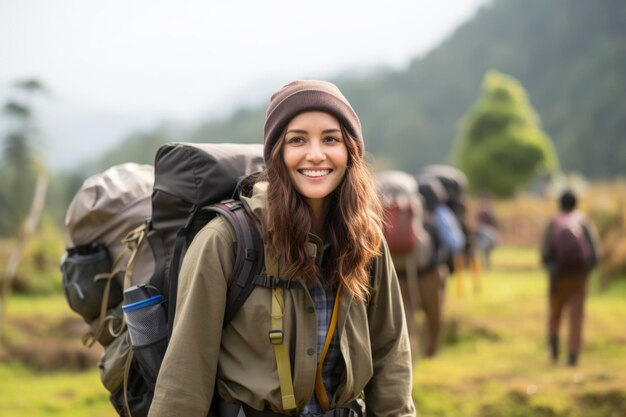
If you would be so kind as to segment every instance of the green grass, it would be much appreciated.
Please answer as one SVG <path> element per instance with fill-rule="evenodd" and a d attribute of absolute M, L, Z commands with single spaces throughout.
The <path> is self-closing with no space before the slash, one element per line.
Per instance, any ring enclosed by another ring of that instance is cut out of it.
<path fill-rule="evenodd" d="M 585 343 L 578 368 L 569 368 L 562 365 L 554 366 L 549 362 L 546 341 L 547 280 L 544 273 L 539 269 L 536 249 L 502 248 L 494 253 L 492 270 L 483 272 L 479 292 L 475 290 L 471 274 L 466 270 L 459 281 L 458 275 L 448 281 L 446 313 L 447 332 L 446 343 L 437 357 L 418 361 L 415 369 L 414 382 L 414 397 L 421 417 L 466 416 L 496 417 L 503 416 L 626 416 L 626 336 L 623 320 L 626 316 L 626 304 L 624 300 L 626 285 L 621 284 L 605 294 L 597 291 L 593 277 L 586 313 Z"/>
<path fill-rule="evenodd" d="M 97 367 L 94 363 L 87 371 L 78 371 L 56 366 L 54 370 L 43 370 L 41 364 L 52 360 L 42 353 L 41 360 L 26 364 L 21 361 L 0 361 L 0 415 L 20 417 L 74 416 L 111 417 L 116 415 L 109 402 L 107 393 L 100 381 Z M 61 361 L 70 362 L 71 358 L 62 356 L 70 352 L 83 350 L 93 358 L 97 357 L 99 348 L 94 347 L 92 353 L 80 344 L 80 334 L 70 334 L 60 333 L 61 323 L 69 321 L 81 325 L 68 307 L 62 293 L 49 296 L 36 296 L 14 295 L 10 300 L 7 306 L 8 325 L 6 330 L 8 339 L 13 346 L 30 346 L 39 351 L 45 351 L 47 347 L 58 349 L 60 343 L 69 348 L 60 352 L 54 363 Z M 6 349 L 1 349 L 0 353 L 7 355 Z M 62 342 L 55 343 L 56 339 Z"/>
<path fill-rule="evenodd" d="M 3 415 L 17 417 L 79 416 L 102 417 L 112 417 L 116 415 L 109 402 L 106 393 L 99 380 L 98 372 L 96 368 L 88 372 L 67 372 L 41 373 L 14 363 L 0 365 L 0 409 Z"/>
<path fill-rule="evenodd" d="M 474 281 L 469 271 L 448 281 L 446 305 L 446 342 L 436 358 L 416 360 L 414 376 L 414 398 L 421 417 L 536 417 L 623 417 L 626 409 L 626 335 L 624 324 L 626 316 L 626 280 L 622 280 L 607 292 L 599 292 L 594 276 L 586 308 L 585 341 L 579 368 L 550 365 L 545 339 L 546 305 L 546 277 L 539 268 L 536 248 L 503 247 L 496 250 L 493 257 L 493 269 L 483 272 L 480 281 Z M 15 417 L 80 416 L 115 417 L 106 391 L 101 384 L 95 364 L 83 372 L 65 369 L 44 371 L 21 361 L 0 361 L 0 414 Z M 79 335 L 59 334 L 60 324 L 74 316 L 59 293 L 50 296 L 14 296 L 8 305 L 9 324 L 7 331 L 10 342 L 20 344 L 45 344 L 51 338 L 58 337 L 75 346 L 75 350 L 88 350 L 78 344 Z"/>

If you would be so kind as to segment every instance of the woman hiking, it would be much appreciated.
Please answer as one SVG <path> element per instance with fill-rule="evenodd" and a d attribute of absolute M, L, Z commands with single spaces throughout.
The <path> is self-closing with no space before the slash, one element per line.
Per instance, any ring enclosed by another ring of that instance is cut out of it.
<path fill-rule="evenodd" d="M 411 395 L 412 372 L 409 342 L 398 281 L 382 232 L 381 207 L 375 195 L 372 177 L 363 159 L 364 145 L 359 118 L 336 85 L 322 81 L 308 80 L 289 83 L 272 95 L 265 119 L 264 136 L 265 171 L 255 180 L 250 196 L 241 196 L 245 208 L 256 217 L 262 230 L 265 250 L 265 274 L 278 277 L 276 288 L 256 287 L 231 321 L 223 328 L 227 283 L 234 264 L 234 232 L 226 221 L 218 216 L 197 234 L 185 256 L 181 270 L 176 315 L 171 340 L 160 371 L 149 416 L 205 417 L 209 414 L 224 417 L 337 416 L 354 417 L 363 415 L 360 404 L 364 403 L 368 417 L 400 417 L 416 415 Z"/>

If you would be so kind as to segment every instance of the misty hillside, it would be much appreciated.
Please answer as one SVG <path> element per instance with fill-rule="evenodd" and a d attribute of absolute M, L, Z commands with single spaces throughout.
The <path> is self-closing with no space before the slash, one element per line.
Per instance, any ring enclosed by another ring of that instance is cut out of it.
<path fill-rule="evenodd" d="M 460 27 L 445 41 L 426 55 L 414 59 L 406 69 L 398 71 L 385 70 L 357 79 L 344 76 L 334 80 L 351 102 L 362 121 L 367 148 L 381 166 L 394 166 L 412 172 L 427 164 L 447 161 L 461 118 L 478 96 L 483 77 L 490 68 L 510 75 L 521 81 L 541 119 L 545 130 L 554 142 L 564 171 L 577 171 L 592 178 L 613 177 L 623 173 L 626 165 L 626 141 L 622 140 L 626 126 L 626 2 L 619 0 L 600 0 L 591 2 L 584 0 L 495 0 L 480 9 L 475 17 Z M 100 163 L 102 167 L 128 160 L 150 163 L 157 147 L 167 140 L 257 142 L 261 141 L 265 108 L 242 108 L 228 119 L 204 123 L 181 136 L 174 137 L 159 127 L 128 139 L 123 146 L 107 154 Z"/>

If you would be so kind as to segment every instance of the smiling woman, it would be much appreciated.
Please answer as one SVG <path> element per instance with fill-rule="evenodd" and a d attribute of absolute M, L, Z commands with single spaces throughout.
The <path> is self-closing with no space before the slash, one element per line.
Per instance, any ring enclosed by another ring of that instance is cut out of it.
<path fill-rule="evenodd" d="M 351 105 L 335 85 L 324 81 L 306 80 L 289 83 L 272 95 L 266 118 L 264 133 L 265 173 L 253 180 L 252 195 L 242 198 L 243 205 L 260 223 L 265 247 L 264 274 L 273 278 L 270 286 L 256 286 L 236 316 L 222 329 L 223 307 L 227 289 L 225 285 L 233 267 L 234 232 L 222 218 L 215 218 L 196 236 L 184 258 L 180 278 L 177 314 L 168 348 L 158 378 L 150 417 L 178 415 L 205 417 L 211 408 L 222 417 L 248 416 L 261 417 L 305 416 L 362 417 L 364 405 L 368 416 L 409 417 L 416 415 L 411 395 L 412 377 L 411 356 L 401 295 L 395 270 L 382 234 L 381 207 L 374 190 L 371 173 L 363 162 L 364 146 L 360 122 Z"/>

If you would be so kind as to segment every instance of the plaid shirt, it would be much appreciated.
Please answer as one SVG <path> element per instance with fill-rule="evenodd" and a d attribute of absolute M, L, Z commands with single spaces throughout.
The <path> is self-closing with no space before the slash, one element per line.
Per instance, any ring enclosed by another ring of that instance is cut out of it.
<path fill-rule="evenodd" d="M 312 298 L 316 309 L 317 325 L 317 347 L 318 363 L 324 346 L 328 329 L 331 319 L 336 293 L 336 289 L 332 287 L 323 287 L 321 283 L 317 286 L 309 289 Z M 328 349 L 322 369 L 322 378 L 330 401 L 339 385 L 340 381 L 345 365 L 342 358 L 339 345 L 338 331 L 335 331 Z M 323 414 L 324 412 L 314 392 L 309 402 L 304 408 L 301 417 Z"/>

